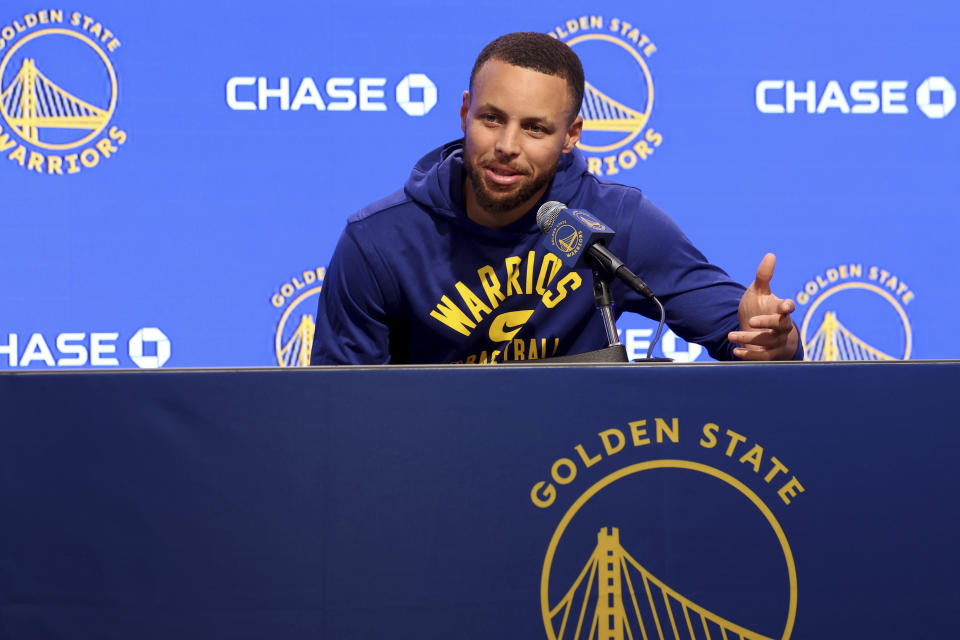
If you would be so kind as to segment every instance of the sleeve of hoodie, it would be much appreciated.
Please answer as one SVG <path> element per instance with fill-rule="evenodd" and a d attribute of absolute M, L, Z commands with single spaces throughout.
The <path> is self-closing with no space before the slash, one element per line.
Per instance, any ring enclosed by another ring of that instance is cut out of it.
<path fill-rule="evenodd" d="M 736 360 L 732 352 L 734 346 L 727 339 L 727 333 L 739 328 L 738 307 L 745 288 L 732 280 L 724 270 L 710 263 L 666 214 L 634 189 L 627 189 L 621 202 L 621 219 L 629 230 L 621 242 L 619 233 L 614 242 L 622 250 L 631 269 L 646 282 L 664 305 L 667 323 L 671 330 L 686 341 L 703 345 L 713 358 L 720 360 Z M 659 312 L 656 305 L 621 285 L 615 289 L 615 300 L 622 301 L 621 309 L 638 313 L 659 321 Z"/>
<path fill-rule="evenodd" d="M 311 360 L 312 365 L 369 364 L 387 364 L 390 359 L 390 331 L 384 296 L 376 275 L 384 273 L 383 269 L 375 270 L 353 236 L 352 227 L 348 225 L 342 234 L 327 269 L 319 298 Z"/>

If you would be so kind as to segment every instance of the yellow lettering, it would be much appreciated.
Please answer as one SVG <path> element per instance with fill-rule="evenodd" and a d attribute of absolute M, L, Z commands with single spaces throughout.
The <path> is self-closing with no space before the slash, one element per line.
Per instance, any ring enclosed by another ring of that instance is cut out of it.
<path fill-rule="evenodd" d="M 90 33 L 95 34 L 93 35 L 100 36 L 102 33 L 102 26 L 99 22 L 93 25 L 94 26 L 90 29 Z"/>
<path fill-rule="evenodd" d="M 71 25 L 75 26 L 79 26 L 80 24 L 81 14 L 77 12 L 75 12 L 71 14 Z M 55 12 L 50 12 L 53 13 Z"/>
<path fill-rule="evenodd" d="M 770 483 L 775 476 L 779 473 L 784 473 L 788 471 L 788 468 L 783 465 L 776 457 L 771 456 L 770 460 L 774 466 L 767 474 L 764 478 L 765 482 Z"/>
<path fill-rule="evenodd" d="M 4 152 L 16 145 L 16 142 L 11 139 L 8 134 L 4 132 L 5 133 L 0 133 L 0 152 Z"/>
<path fill-rule="evenodd" d="M 513 343 L 514 355 L 514 360 L 525 360 L 525 344 L 524 340 L 520 339 L 515 339 Z"/>
<path fill-rule="evenodd" d="M 468 356 L 465 361 L 466 364 L 475 364 L 478 357 L 474 354 Z"/>
<path fill-rule="evenodd" d="M 578 444 L 575 448 L 575 452 L 576 451 L 586 467 L 588 468 L 599 462 L 603 457 L 599 454 L 591 457 L 586 453 L 585 449 L 582 444 Z"/>
<path fill-rule="evenodd" d="M 742 463 L 749 463 L 752 465 L 754 472 L 758 473 L 760 471 L 760 467 L 762 460 L 763 449 L 760 445 L 756 444 L 745 454 L 738 460 Z"/>
<path fill-rule="evenodd" d="M 530 340 L 528 355 L 528 359 L 532 360 L 539 359 L 539 354 L 537 348 L 537 340 L 534 338 Z"/>
<path fill-rule="evenodd" d="M 588 171 L 596 175 L 600 175 L 602 171 L 602 162 L 600 158 L 592 156 L 588 158 Z"/>
<path fill-rule="evenodd" d="M 543 295 L 542 300 L 546 307 L 552 309 L 563 300 L 567 297 L 567 292 L 566 285 L 571 284 L 570 289 L 575 290 L 579 288 L 582 282 L 582 278 L 575 272 L 570 272 L 560 280 L 557 285 L 557 294 L 555 298 L 550 291 Z"/>
<path fill-rule="evenodd" d="M 645 136 L 647 142 L 652 143 L 654 147 L 658 147 L 662 144 L 663 138 L 662 134 L 658 133 L 658 132 L 651 128 L 646 131 Z"/>
<path fill-rule="evenodd" d="M 706 423 L 702 430 L 704 436 L 699 442 L 700 445 L 705 448 L 714 448 L 718 442 L 716 435 L 720 428 L 719 426 L 713 423 Z"/>
<path fill-rule="evenodd" d="M 119 40 L 115 38 L 114 37 L 107 45 L 108 50 L 112 52 L 114 51 L 121 46 L 121 44 Z"/>
<path fill-rule="evenodd" d="M 650 444 L 651 440 L 647 437 L 647 432 L 645 428 L 647 420 L 642 420 L 632 421 L 628 423 L 631 430 L 632 439 L 634 447 L 644 446 Z"/>
<path fill-rule="evenodd" d="M 507 296 L 513 295 L 514 293 L 519 294 L 523 293 L 519 281 L 520 270 L 519 266 L 522 262 L 522 258 L 518 256 L 509 256 L 505 260 L 507 279 Z"/>
<path fill-rule="evenodd" d="M 664 433 L 673 443 L 678 443 L 679 439 L 679 431 L 678 418 L 672 418 L 671 426 L 668 426 L 666 421 L 660 418 L 656 418 L 656 438 L 658 443 L 662 443 L 664 441 L 663 437 Z"/>
<path fill-rule="evenodd" d="M 777 492 L 785 504 L 788 505 L 791 503 L 791 498 L 795 498 L 800 493 L 805 492 L 804 488 L 794 476 Z"/>
<path fill-rule="evenodd" d="M 561 458 L 554 463 L 551 469 L 551 475 L 555 482 L 562 485 L 566 485 L 570 483 L 576 478 L 577 472 L 575 464 L 569 458 Z M 561 469 L 566 469 L 567 475 L 561 475 Z"/>
<path fill-rule="evenodd" d="M 612 455 L 621 451 L 624 447 L 626 442 L 624 434 L 619 429 L 612 428 L 607 430 L 603 431 L 598 434 L 602 441 L 605 450 L 608 456 Z"/>
<path fill-rule="evenodd" d="M 489 301 L 493 309 L 498 308 L 500 302 L 505 300 L 505 297 L 501 290 L 501 286 L 499 281 L 492 266 L 487 265 L 478 269 L 478 276 Z"/>
<path fill-rule="evenodd" d="M 544 296 L 546 293 L 546 288 L 556 276 L 563 264 L 558 257 L 552 253 L 547 253 L 544 257 L 538 276 L 536 290 L 539 295 Z"/>
<path fill-rule="evenodd" d="M 619 173 L 619 170 L 616 165 L 616 156 L 604 156 L 604 160 L 608 166 L 605 172 L 605 175 L 613 175 Z"/>
<path fill-rule="evenodd" d="M 82 151 L 80 155 L 80 160 L 83 165 L 88 168 L 93 168 L 100 162 L 100 156 L 94 149 L 88 148 Z"/>
<path fill-rule="evenodd" d="M 526 268 L 526 280 L 525 293 L 530 295 L 533 291 L 533 270 L 536 257 L 536 252 L 532 250 L 528 252 Z"/>
<path fill-rule="evenodd" d="M 541 508 L 547 508 L 555 501 L 556 495 L 556 490 L 554 486 L 543 481 L 540 481 L 532 488 L 530 496 L 534 505 Z"/>
<path fill-rule="evenodd" d="M 470 336 L 470 329 L 476 328 L 476 324 L 470 320 L 464 312 L 458 307 L 452 301 L 448 296 L 444 295 L 438 304 L 436 310 L 430 311 L 430 316 L 441 322 L 452 329 L 466 336 Z"/>
<path fill-rule="evenodd" d="M 746 438 L 740 434 L 728 429 L 726 433 L 731 439 L 729 444 L 725 453 L 728 457 L 732 457 L 734 451 L 738 443 L 745 442 Z"/>
<path fill-rule="evenodd" d="M 111 137 L 109 138 L 116 140 L 118 145 L 123 145 L 127 138 L 126 132 L 122 130 L 115 126 L 112 126 L 107 134 Z"/>
<path fill-rule="evenodd" d="M 47 170 L 48 174 L 54 174 L 63 175 L 62 164 L 62 158 L 54 155 L 47 156 Z"/>
<path fill-rule="evenodd" d="M 455 284 L 455 286 L 464 302 L 470 311 L 474 319 L 479 322 L 482 318 L 481 313 L 485 314 L 489 314 L 492 310 L 461 281 Z"/>
<path fill-rule="evenodd" d="M 23 145 L 19 145 L 14 151 L 9 154 L 8 159 L 15 160 L 20 164 L 21 168 L 25 164 L 26 160 L 26 149 Z"/>
<path fill-rule="evenodd" d="M 63 23 L 63 10 L 50 10 L 50 22 L 58 22 Z"/>
<path fill-rule="evenodd" d="M 34 170 L 40 173 L 43 173 L 43 168 L 44 156 L 37 152 L 31 150 L 29 157 L 26 168 L 29 170 Z"/>
<path fill-rule="evenodd" d="M 108 158 L 119 149 L 111 143 L 108 139 L 102 137 L 96 144 L 97 149 L 101 152 L 104 158 Z"/>

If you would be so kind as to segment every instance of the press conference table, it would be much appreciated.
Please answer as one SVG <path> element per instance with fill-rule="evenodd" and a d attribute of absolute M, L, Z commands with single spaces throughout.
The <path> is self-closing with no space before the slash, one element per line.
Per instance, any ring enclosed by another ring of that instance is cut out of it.
<path fill-rule="evenodd" d="M 0 374 L 0 509 L 0 638 L 72 638 L 708 638 L 861 638 L 954 637 L 958 630 L 957 538 L 960 435 L 952 407 L 960 390 L 960 362 L 536 365 L 23 373 Z"/>

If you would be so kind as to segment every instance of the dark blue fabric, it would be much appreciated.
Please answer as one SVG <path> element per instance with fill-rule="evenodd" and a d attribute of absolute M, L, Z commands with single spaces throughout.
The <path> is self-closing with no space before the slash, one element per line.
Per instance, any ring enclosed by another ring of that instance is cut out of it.
<path fill-rule="evenodd" d="M 462 141 L 455 141 L 430 152 L 415 167 L 403 190 L 374 203 L 350 217 L 328 269 L 318 307 L 312 364 L 432 363 L 510 361 L 578 353 L 606 346 L 605 333 L 593 301 L 591 272 L 583 270 L 574 275 L 555 266 L 535 217 L 539 203 L 520 220 L 500 230 L 482 226 L 467 218 L 462 196 L 463 174 Z M 591 212 L 618 233 L 608 247 L 646 281 L 665 306 L 668 326 L 683 339 L 704 345 L 715 359 L 734 359 L 726 334 L 738 328 L 737 309 L 744 288 L 703 256 L 670 218 L 634 188 L 606 181 L 589 173 L 584 157 L 577 149 L 561 158 L 560 166 L 543 201 L 554 200 Z M 659 320 L 656 306 L 617 282 L 612 286 L 616 312 L 631 311 Z M 520 273 L 511 288 L 508 270 L 513 264 Z"/>

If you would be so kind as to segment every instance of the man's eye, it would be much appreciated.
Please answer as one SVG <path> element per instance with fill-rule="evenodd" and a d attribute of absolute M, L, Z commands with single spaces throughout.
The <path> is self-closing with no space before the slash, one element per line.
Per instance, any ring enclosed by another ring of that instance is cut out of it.
<path fill-rule="evenodd" d="M 492 114 L 483 114 L 482 113 L 481 118 L 484 122 L 489 122 L 493 123 L 498 121 L 498 117 L 496 115 Z"/>
<path fill-rule="evenodd" d="M 538 134 L 545 134 L 546 130 L 543 126 L 534 124 L 528 126 L 528 130 L 533 133 Z"/>

